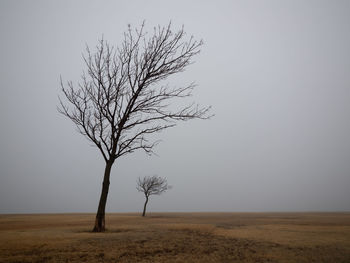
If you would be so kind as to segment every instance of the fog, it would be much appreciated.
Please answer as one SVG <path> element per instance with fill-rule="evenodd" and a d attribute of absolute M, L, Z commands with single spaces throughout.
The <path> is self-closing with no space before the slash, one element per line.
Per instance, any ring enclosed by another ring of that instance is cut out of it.
<path fill-rule="evenodd" d="M 145 19 L 147 31 L 151 32 L 154 25 L 166 25 L 171 19 L 174 30 L 184 25 L 188 34 L 204 41 L 202 51 L 186 71 L 166 81 L 171 85 L 180 86 L 196 81 L 193 100 L 204 106 L 211 105 L 214 117 L 209 120 L 195 120 L 182 123 L 157 135 L 161 142 L 154 151 L 158 154 L 151 157 L 140 151 L 118 159 L 112 169 L 110 189 L 107 204 L 107 212 L 141 212 L 145 197 L 135 189 L 137 177 L 155 174 L 166 178 L 174 188 L 161 196 L 151 196 L 148 211 L 350 211 L 350 197 L 350 1 L 344 1 L 178 1 L 0 1 L 0 115 L 1 125 L 0 148 L 0 213 L 33 213 L 96 212 L 103 178 L 104 161 L 100 153 L 88 140 L 78 133 L 73 123 L 57 112 L 60 75 L 65 80 L 79 81 L 84 66 L 82 57 L 86 44 L 93 48 L 101 37 L 114 45 L 120 44 L 128 24 L 138 28 Z"/>

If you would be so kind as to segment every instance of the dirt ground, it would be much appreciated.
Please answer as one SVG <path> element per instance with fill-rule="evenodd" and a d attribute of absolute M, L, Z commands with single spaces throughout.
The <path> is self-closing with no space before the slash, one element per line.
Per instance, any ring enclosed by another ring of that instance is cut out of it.
<path fill-rule="evenodd" d="M 90 233 L 95 219 L 93 214 L 52 214 L 30 215 L 0 215 L 0 263 L 87 262 L 270 262 L 332 262 L 343 263 L 350 262 L 350 213 L 153 213 L 144 218 L 137 214 L 108 214 L 106 218 L 107 232 L 103 233 Z"/>

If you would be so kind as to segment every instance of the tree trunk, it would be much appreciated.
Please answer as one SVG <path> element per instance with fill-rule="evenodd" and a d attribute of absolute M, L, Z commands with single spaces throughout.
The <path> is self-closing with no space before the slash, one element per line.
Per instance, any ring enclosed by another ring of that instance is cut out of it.
<path fill-rule="evenodd" d="M 144 207 L 142 216 L 144 217 L 146 212 L 146 207 L 148 202 L 148 198 L 146 195 L 146 200 L 144 204 Z"/>
<path fill-rule="evenodd" d="M 110 174 L 113 163 L 114 162 L 108 161 L 106 164 L 103 181 L 101 194 L 98 208 L 96 216 L 95 225 L 93 229 L 93 232 L 104 232 L 105 230 L 105 210 L 110 181 Z"/>

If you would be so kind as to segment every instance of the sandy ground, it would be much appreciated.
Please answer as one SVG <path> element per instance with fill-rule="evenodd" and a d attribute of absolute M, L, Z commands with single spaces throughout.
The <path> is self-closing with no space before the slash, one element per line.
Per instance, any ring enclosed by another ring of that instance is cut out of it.
<path fill-rule="evenodd" d="M 0 215 L 0 262 L 8 263 L 43 262 L 299 262 L 350 262 L 350 213 L 153 213 L 144 218 L 137 214 L 108 214 L 106 218 L 107 232 L 103 233 L 90 233 L 94 220 L 94 214 L 51 214 L 29 215 Z"/>

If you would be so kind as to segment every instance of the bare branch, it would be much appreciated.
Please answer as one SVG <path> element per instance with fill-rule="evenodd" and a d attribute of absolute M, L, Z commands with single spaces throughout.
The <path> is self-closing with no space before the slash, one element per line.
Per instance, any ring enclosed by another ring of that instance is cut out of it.
<path fill-rule="evenodd" d="M 195 40 L 192 36 L 186 39 L 186 35 L 183 27 L 174 33 L 171 29 L 171 23 L 164 27 L 157 26 L 150 35 L 146 33 L 144 24 L 138 29 L 133 30 L 129 27 L 120 46 L 115 48 L 102 38 L 98 43 L 94 52 L 86 46 L 86 52 L 83 56 L 87 72 L 83 72 L 81 82 L 74 86 L 71 81 L 64 84 L 61 79 L 62 98 L 59 98 L 59 103 L 58 111 L 71 120 L 77 127 L 79 132 L 85 136 L 97 146 L 106 162 L 113 161 L 117 158 L 140 149 L 144 150 L 148 154 L 152 153 L 157 142 L 150 142 L 148 136 L 155 133 L 176 125 L 176 121 L 184 121 L 197 118 L 206 119 L 210 117 L 209 113 L 210 107 L 200 107 L 193 102 L 175 111 L 170 108 L 176 100 L 192 96 L 194 84 L 183 87 L 172 87 L 158 83 L 171 75 L 184 71 L 187 66 L 192 63 L 193 57 L 198 54 L 203 43 Z"/>
<path fill-rule="evenodd" d="M 153 176 L 148 176 L 141 178 L 139 177 L 137 180 L 137 184 L 136 188 L 139 192 L 143 192 L 147 198 L 151 195 L 159 195 L 172 188 L 172 186 L 168 185 L 167 180 L 168 179 L 164 178 L 155 175 Z"/>

